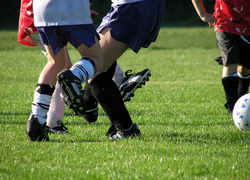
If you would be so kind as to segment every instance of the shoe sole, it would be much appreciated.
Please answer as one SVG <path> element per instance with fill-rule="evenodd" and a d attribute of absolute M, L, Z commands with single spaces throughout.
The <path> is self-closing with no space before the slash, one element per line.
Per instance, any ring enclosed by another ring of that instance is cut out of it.
<path fill-rule="evenodd" d="M 134 92 L 139 88 L 140 88 L 144 85 L 145 85 L 146 82 L 149 81 L 149 77 L 151 76 L 151 71 L 149 68 L 139 80 L 137 83 L 137 85 L 130 91 L 126 93 L 123 97 L 123 101 L 126 102 L 131 100 L 131 96 L 132 97 L 134 96 Z"/>
<path fill-rule="evenodd" d="M 49 133 L 56 134 L 68 135 L 72 134 L 67 131 L 53 130 L 55 129 L 51 128 L 49 129 Z"/>
<path fill-rule="evenodd" d="M 76 115 L 81 116 L 85 113 L 84 102 L 83 96 L 80 92 L 82 90 L 77 87 L 73 87 L 73 85 L 78 86 L 74 83 L 73 84 L 70 82 L 74 82 L 74 79 L 73 78 L 69 73 L 70 70 L 65 69 L 60 73 L 59 73 L 57 77 L 58 81 L 62 88 L 64 93 L 62 94 L 64 95 L 63 100 L 66 105 L 67 106 L 71 109 L 73 110 Z M 79 92 L 77 92 L 76 93 L 76 89 L 79 89 Z"/>

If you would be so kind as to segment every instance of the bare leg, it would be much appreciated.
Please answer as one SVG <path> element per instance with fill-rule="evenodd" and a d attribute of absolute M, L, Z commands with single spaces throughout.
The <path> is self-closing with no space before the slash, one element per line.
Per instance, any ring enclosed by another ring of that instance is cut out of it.
<path fill-rule="evenodd" d="M 58 126 L 58 121 L 62 121 L 64 116 L 65 109 L 65 105 L 63 101 L 61 101 L 60 94 L 61 92 L 62 94 L 62 89 L 59 83 L 57 82 L 54 93 L 52 97 L 51 103 L 50 106 L 47 116 L 47 126 L 51 127 L 49 128 L 53 128 L 57 126 Z M 69 55 L 66 49 L 66 61 L 65 68 L 69 68 L 72 66 Z"/>

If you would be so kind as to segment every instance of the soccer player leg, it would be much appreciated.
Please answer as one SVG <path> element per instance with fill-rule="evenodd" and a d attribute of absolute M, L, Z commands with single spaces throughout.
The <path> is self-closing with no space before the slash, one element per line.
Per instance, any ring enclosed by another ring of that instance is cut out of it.
<path fill-rule="evenodd" d="M 55 55 L 52 54 L 51 48 L 47 45 L 45 46 L 47 53 L 48 51 L 48 62 L 41 73 L 38 81 L 38 85 L 34 94 L 34 100 L 32 104 L 32 112 L 26 126 L 26 133 L 31 141 L 47 141 L 49 140 L 48 133 L 46 125 L 47 118 L 47 114 L 51 103 L 52 95 L 54 91 L 56 82 L 56 74 L 62 70 L 65 64 L 65 51 L 66 50 L 62 49 Z"/>
<path fill-rule="evenodd" d="M 62 71 L 57 75 L 58 80 L 63 90 L 63 94 L 62 92 L 61 97 L 64 102 L 76 115 L 81 116 L 85 113 L 85 107 L 83 97 L 83 93 L 81 84 L 86 81 L 94 75 L 95 71 L 94 65 L 93 61 L 89 58 L 83 58 L 75 63 L 70 69 L 65 69 Z"/>
<path fill-rule="evenodd" d="M 224 89 L 226 97 L 226 102 L 225 106 L 228 111 L 228 114 L 232 114 L 233 107 L 236 102 L 238 98 L 238 88 L 239 80 L 238 76 L 236 72 L 237 66 L 237 64 L 231 64 L 233 65 L 225 66 L 223 68 L 223 75 L 222 82 Z"/>
<path fill-rule="evenodd" d="M 239 66 L 237 74 L 239 77 L 238 93 L 238 98 L 239 98 L 244 95 L 248 93 L 249 89 L 250 77 L 250 69 L 247 69 L 242 66 Z"/>
<path fill-rule="evenodd" d="M 94 96 L 92 95 L 89 83 L 87 81 L 84 88 L 84 100 L 86 111 L 83 116 L 84 119 L 89 123 L 95 122 L 97 120 L 98 116 L 98 103 Z M 107 73 L 110 77 L 111 79 L 114 75 L 115 69 L 117 64 L 115 61 L 108 70 Z"/>
<path fill-rule="evenodd" d="M 107 74 L 108 73 L 104 72 L 97 75 L 91 80 L 90 84 L 91 92 L 98 102 L 102 107 L 109 118 L 112 124 L 113 130 L 109 135 L 109 138 L 114 139 L 119 139 L 133 137 L 140 134 L 140 130 L 137 127 L 135 123 L 134 125 L 121 97 L 121 95 L 117 86 Z"/>
<path fill-rule="evenodd" d="M 59 83 L 57 82 L 54 93 L 53 93 L 51 102 L 47 117 L 47 125 L 49 128 L 50 132 L 55 133 L 65 134 L 69 134 L 66 127 L 64 126 L 62 122 L 64 115 L 65 109 L 65 105 L 63 101 L 61 99 L 60 94 L 63 92 L 61 87 Z M 67 49 L 66 49 L 65 53 L 66 59 L 65 68 L 69 68 L 72 66 L 69 55 Z"/>
<path fill-rule="evenodd" d="M 49 141 L 49 139 L 46 125 L 47 115 L 48 109 L 49 111 L 50 104 L 54 90 L 55 89 L 53 85 L 45 84 L 37 84 L 37 86 L 36 90 L 34 94 L 34 99 L 32 105 L 32 112 L 28 121 L 26 125 L 26 133 L 28 137 L 31 141 Z"/>
<path fill-rule="evenodd" d="M 240 98 L 243 95 L 247 93 L 248 93 L 249 88 L 250 76 L 250 64 L 249 60 L 250 42 L 250 36 L 240 36 L 241 39 L 239 47 L 239 57 L 240 63 L 237 70 L 238 71 L 239 81 L 238 97 Z"/>
<path fill-rule="evenodd" d="M 95 44 L 90 47 L 86 46 L 85 44 L 81 43 L 77 49 L 80 53 L 82 57 L 82 59 L 76 62 L 70 69 L 66 69 L 59 73 L 57 77 L 60 84 L 63 90 L 62 98 L 65 103 L 75 114 L 79 116 L 83 116 L 85 112 L 84 98 L 83 97 L 84 95 L 81 84 L 85 82 L 89 79 L 92 78 L 96 71 L 97 70 L 102 67 L 102 54 L 99 43 L 98 44 L 98 39 L 96 38 L 94 43 Z"/>

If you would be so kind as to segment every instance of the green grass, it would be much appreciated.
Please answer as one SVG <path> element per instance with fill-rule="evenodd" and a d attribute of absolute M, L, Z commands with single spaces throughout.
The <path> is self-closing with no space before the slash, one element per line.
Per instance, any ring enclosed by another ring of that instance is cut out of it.
<path fill-rule="evenodd" d="M 82 118 L 74 116 L 67 108 L 64 121 L 72 135 L 50 135 L 50 142 L 29 142 L 25 132 L 25 125 L 30 114 L 34 91 L 39 74 L 46 63 L 46 59 L 38 48 L 25 46 L 17 44 L 17 31 L 0 31 L 0 155 L 0 179 L 124 179 L 226 179 L 250 179 L 250 159 L 249 155 L 250 149 L 250 132 L 241 132 L 235 126 L 231 116 L 228 116 L 224 107 L 225 97 L 221 82 L 221 74 L 222 68 L 213 59 L 220 56 L 220 51 L 216 46 L 215 34 L 211 28 L 205 27 L 198 27 L 180 28 L 170 27 L 161 29 L 158 40 L 146 49 L 142 49 L 138 55 L 129 50 L 120 58 L 119 63 L 123 70 L 132 69 L 136 72 L 149 67 L 152 71 L 152 76 L 146 86 L 138 90 L 131 102 L 125 103 L 134 122 L 138 124 L 143 136 L 139 138 L 115 142 L 107 140 L 104 135 L 110 126 L 110 122 L 101 108 L 98 120 L 95 124 L 88 125 Z M 79 54 L 69 45 L 69 52 L 73 62 L 79 59 Z"/>

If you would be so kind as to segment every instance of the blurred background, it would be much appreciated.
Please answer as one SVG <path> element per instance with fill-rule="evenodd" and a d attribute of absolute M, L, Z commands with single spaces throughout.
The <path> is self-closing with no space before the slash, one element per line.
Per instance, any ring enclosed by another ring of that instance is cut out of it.
<path fill-rule="evenodd" d="M 166 0 L 165 16 L 163 26 L 207 26 L 207 24 L 201 21 L 197 15 L 193 6 L 190 0 Z M 18 28 L 18 24 L 20 5 L 21 0 L 0 0 L 0 30 L 10 29 L 14 30 Z M 93 4 L 91 9 L 99 12 L 100 16 L 92 16 L 94 22 L 97 27 L 100 22 L 102 18 L 110 9 L 111 1 L 109 0 L 89 0 Z M 204 4 L 208 12 L 212 13 L 215 1 L 216 0 L 204 0 Z"/>

